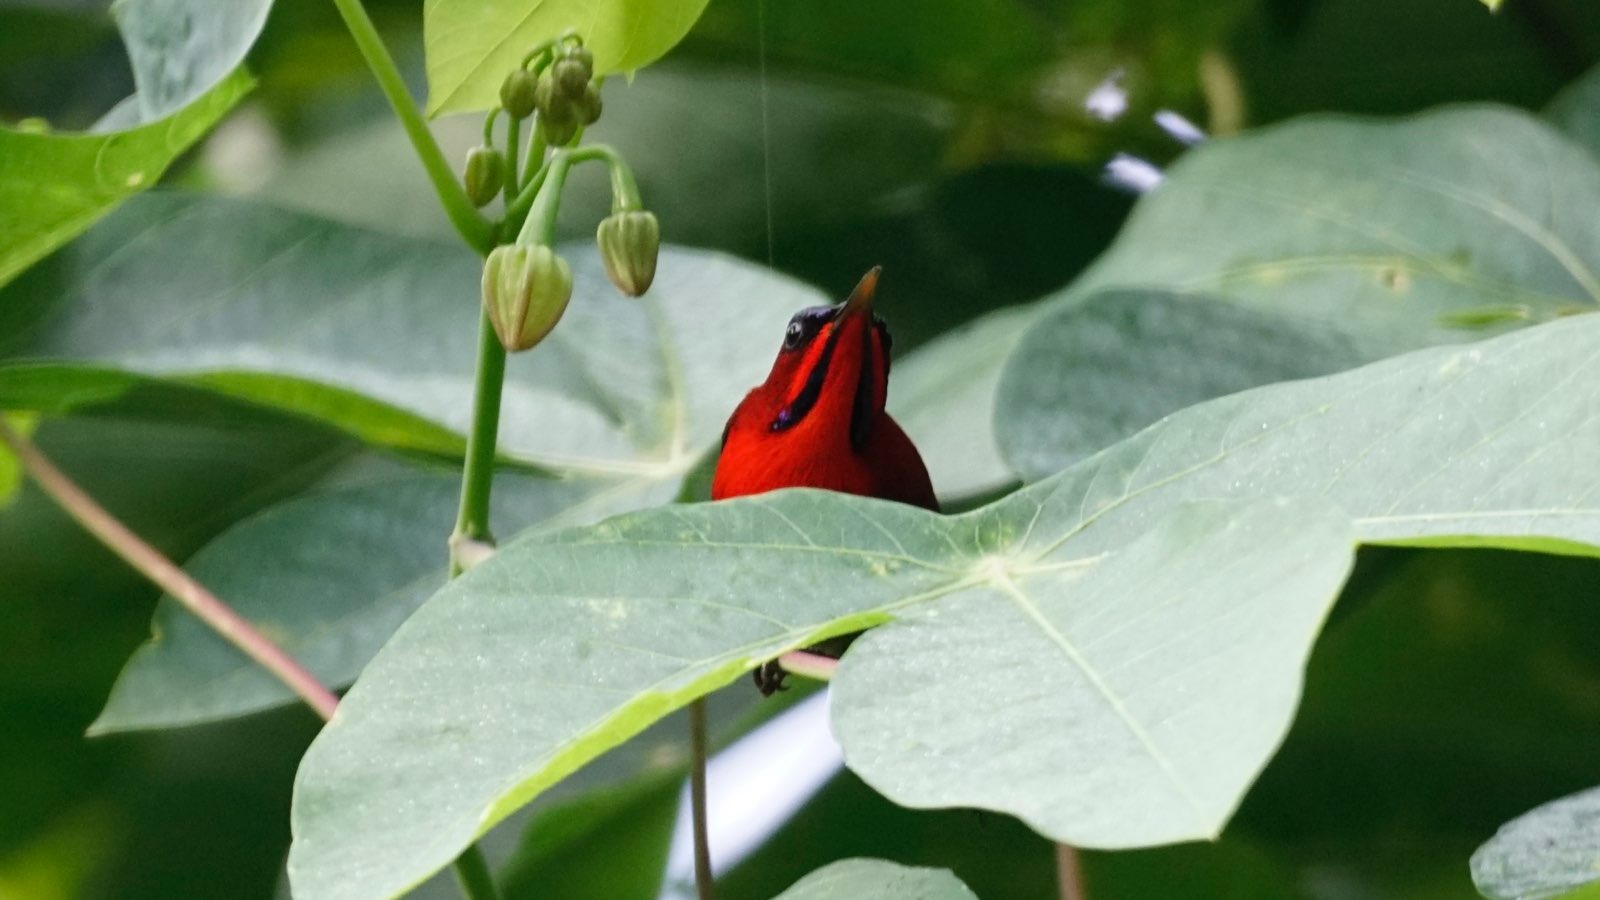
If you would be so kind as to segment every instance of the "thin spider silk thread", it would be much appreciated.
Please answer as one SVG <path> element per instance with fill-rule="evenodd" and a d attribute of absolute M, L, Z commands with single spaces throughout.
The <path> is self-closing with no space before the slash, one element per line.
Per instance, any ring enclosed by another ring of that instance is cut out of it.
<path fill-rule="evenodd" d="M 763 151 L 763 171 L 766 229 L 767 257 L 769 268 L 775 268 L 773 199 L 767 53 L 766 0 L 757 0 L 758 24 L 758 52 L 761 118 Z"/>

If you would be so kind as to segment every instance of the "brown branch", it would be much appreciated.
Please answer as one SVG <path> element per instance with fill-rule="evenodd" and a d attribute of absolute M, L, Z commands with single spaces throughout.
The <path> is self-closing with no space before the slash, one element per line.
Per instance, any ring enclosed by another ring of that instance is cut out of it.
<path fill-rule="evenodd" d="M 708 830 L 707 763 L 709 753 L 705 701 L 703 697 L 692 702 L 690 709 L 692 761 L 690 787 L 691 801 L 695 883 L 699 900 L 714 900 L 714 877 L 710 858 Z"/>
<path fill-rule="evenodd" d="M 1056 857 L 1060 900 L 1087 900 L 1087 893 L 1078 852 L 1074 847 L 1059 842 L 1056 846 Z"/>
<path fill-rule="evenodd" d="M 339 700 L 311 674 L 211 592 L 126 527 L 77 486 L 29 441 L 0 419 L 0 442 L 10 449 L 26 471 L 67 514 L 141 574 L 171 595 L 182 605 L 260 665 L 269 670 L 325 720 L 331 718 Z"/>

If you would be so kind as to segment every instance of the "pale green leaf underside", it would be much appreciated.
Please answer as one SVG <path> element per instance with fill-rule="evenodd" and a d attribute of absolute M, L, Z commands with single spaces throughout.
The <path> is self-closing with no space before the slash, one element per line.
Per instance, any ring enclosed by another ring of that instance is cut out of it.
<path fill-rule="evenodd" d="M 1473 881 L 1481 894 L 1494 900 L 1540 900 L 1590 895 L 1582 891 L 1600 891 L 1600 788 L 1592 788 L 1543 805 L 1503 825 L 1495 836 L 1474 853 L 1471 863 Z"/>
<path fill-rule="evenodd" d="M 1101 292 L 1078 304 L 1045 308 L 1028 317 L 1011 354 L 988 384 L 1000 417 L 992 439 L 1012 470 L 1029 479 L 1042 478 L 1133 435 L 1163 417 L 1209 399 L 1276 382 L 1327 374 L 1355 365 L 1370 354 L 1354 339 L 1338 332 L 1306 327 L 1304 321 L 1267 308 L 1248 309 L 1213 298 L 1185 296 L 1162 290 L 1114 288 Z"/>
<path fill-rule="evenodd" d="M 1596 306 L 1600 285 L 1600 240 L 1583 211 L 1600 200 L 1600 164 L 1537 119 L 1513 110 L 1483 106 L 1455 108 L 1391 122 L 1315 116 L 1208 144 L 1186 155 L 1140 203 L 1112 249 L 1079 281 L 1045 305 L 1034 327 L 1027 328 L 1002 374 L 999 426 L 1002 455 L 1026 478 L 1044 477 L 1192 402 L 1254 386 L 1334 372 L 1424 346 L 1478 339 Z M 1027 415 L 1011 413 L 1022 396 Z"/>
<path fill-rule="evenodd" d="M 1600 201 L 1600 167 L 1591 156 L 1532 115 L 1501 107 L 1467 105 L 1390 121 L 1327 116 L 1301 119 L 1198 148 L 1176 164 L 1160 187 L 1143 199 L 1113 247 L 1068 293 L 1069 300 L 1109 286 L 1159 287 L 1174 291 L 1210 293 L 1238 302 L 1275 308 L 1368 341 L 1374 354 L 1477 336 L 1451 323 L 1449 316 L 1487 308 L 1520 307 L 1529 322 L 1543 321 L 1568 308 L 1600 305 L 1600 238 L 1585 212 Z"/>
<path fill-rule="evenodd" d="M 172 114 L 198 99 L 241 65 L 264 25 L 273 0 L 114 0 L 110 6 L 128 53 L 137 90 L 133 98 L 141 121 L 148 122 Z"/>
<path fill-rule="evenodd" d="M 932 900 L 977 900 L 976 896 L 957 878 L 947 870 L 904 866 L 887 861 L 871 859 L 852 859 L 836 862 L 810 873 L 781 894 L 774 900 Z"/>
<path fill-rule="evenodd" d="M 424 30 L 429 88 L 428 115 L 485 110 L 498 105 L 498 91 L 503 80 L 535 45 L 575 29 L 593 54 L 596 74 L 631 72 L 661 57 L 684 37 L 707 4 L 705 0 L 465 0 L 428 0 L 424 7 Z"/>
<path fill-rule="evenodd" d="M 907 803 L 983 805 L 1021 815 L 1052 837 L 1095 847 L 1202 838 L 1218 830 L 1289 722 L 1300 663 L 1349 561 L 1345 520 L 1314 504 L 1181 507 L 1186 501 L 1321 492 L 1354 517 L 1361 538 L 1592 552 L 1600 537 L 1591 460 L 1600 455 L 1600 318 L 1577 317 L 1467 347 L 1426 350 L 1340 375 L 1253 390 L 1187 410 L 1057 476 L 967 515 L 946 518 L 874 501 L 800 491 L 728 504 L 660 510 L 517 542 L 421 607 L 371 664 L 305 759 L 298 780 L 291 873 L 306 898 L 395 893 L 447 863 L 470 839 L 591 758 L 664 714 L 786 649 L 893 618 L 894 625 L 866 639 L 841 670 L 836 715 L 852 767 L 887 796 Z M 1033 654 L 1005 669 L 983 701 L 991 734 L 1012 734 L 1098 760 L 1095 769 L 1068 779 L 1050 759 L 903 730 L 909 721 L 945 728 L 973 713 L 940 697 L 979 686 L 995 659 L 973 635 L 990 626 L 1029 640 Z M 1164 601 L 1221 614 L 1215 596 L 1261 598 L 1237 605 L 1240 630 L 1206 630 Z M 1063 728 L 1063 714 L 1099 697 L 1100 727 L 1088 733 Z M 1039 701 L 1037 671 L 1068 679 L 1059 706 Z M 1226 697 L 1226 710 L 1174 717 L 1173 691 L 1200 707 Z M 857 715 L 850 702 L 897 704 L 905 717 Z M 1191 687 L 1187 675 L 1247 680 L 1244 687 Z M 1144 756 L 1102 758 L 1084 748 L 1138 745 Z M 1119 596 L 1118 620 L 1081 618 Z M 949 780 L 947 766 L 1004 777 Z M 961 682 L 926 690 L 906 674 Z M 1271 677 L 1251 668 L 1257 656 L 1279 667 Z M 1260 614 L 1267 597 L 1286 604 L 1275 617 Z M 897 661 L 871 648 L 892 641 Z"/>
<path fill-rule="evenodd" d="M 124 200 L 155 185 L 172 161 L 217 123 L 253 87 L 253 81 L 241 68 L 189 105 L 165 118 L 127 129 L 105 133 L 21 133 L 0 127 L 0 208 L 0 286 L 5 284 L 34 262 L 74 238 Z"/>

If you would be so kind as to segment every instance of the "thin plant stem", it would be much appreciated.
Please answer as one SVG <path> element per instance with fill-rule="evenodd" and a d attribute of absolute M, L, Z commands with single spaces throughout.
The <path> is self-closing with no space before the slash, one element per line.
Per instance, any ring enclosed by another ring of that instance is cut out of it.
<path fill-rule="evenodd" d="M 525 171 L 521 174 L 519 185 L 527 185 L 532 178 L 534 173 L 543 167 L 547 150 L 547 144 L 544 134 L 544 129 L 539 126 L 539 119 L 536 113 L 534 118 L 530 119 L 530 125 L 524 167 Z"/>
<path fill-rule="evenodd" d="M 458 548 L 463 540 L 492 545 L 493 540 L 489 520 L 491 496 L 506 354 L 486 314 L 481 317 L 473 413 L 464 463 L 461 496 L 457 521 L 450 543 L 450 577 L 455 577 L 467 568 Z"/>
<path fill-rule="evenodd" d="M 560 197 L 570 170 L 574 165 L 593 160 L 602 160 L 607 164 L 612 188 L 612 211 L 639 209 L 641 205 L 636 181 L 632 172 L 616 151 L 607 145 L 597 144 L 574 149 L 558 149 L 508 209 L 505 226 L 509 232 L 525 200 L 529 205 L 527 216 L 521 226 L 518 238 L 520 242 L 553 245 Z"/>
<path fill-rule="evenodd" d="M 690 706 L 691 746 L 691 766 L 690 797 L 691 801 L 695 881 L 698 900 L 714 900 L 714 878 L 711 863 L 708 832 L 707 770 L 708 744 L 705 699 L 699 697 Z"/>
<path fill-rule="evenodd" d="M 471 900 L 495 900 L 499 893 L 485 859 L 478 845 L 475 843 L 468 846 L 466 850 L 456 859 L 454 867 L 457 880 L 463 895 Z"/>
<path fill-rule="evenodd" d="M 521 120 L 508 114 L 508 134 L 505 155 L 506 162 L 505 171 L 504 196 L 506 203 L 511 202 L 517 195 L 520 185 L 519 175 L 520 171 L 519 161 Z"/>
<path fill-rule="evenodd" d="M 308 671 L 219 598 L 116 519 L 57 468 L 31 441 L 17 433 L 0 417 L 0 442 L 10 449 L 30 476 L 67 514 L 142 575 L 174 597 L 184 607 L 261 666 L 271 672 L 325 720 L 331 718 L 338 703 L 336 696 Z"/>
<path fill-rule="evenodd" d="M 365 61 L 404 128 L 452 224 L 469 246 L 481 255 L 486 255 L 494 246 L 493 228 L 474 207 L 416 107 L 393 60 L 360 0 L 333 0 Z"/>
<path fill-rule="evenodd" d="M 1058 843 L 1056 847 L 1056 859 L 1060 900 L 1087 900 L 1088 896 L 1085 885 L 1078 851 L 1068 844 Z"/>
<path fill-rule="evenodd" d="M 451 223 L 465 241 L 476 253 L 486 256 L 497 245 L 495 227 L 477 212 L 417 109 L 392 58 L 360 0 L 333 0 L 363 57 L 401 123 Z M 461 508 L 451 546 L 450 577 L 463 571 L 461 556 L 457 551 L 458 539 L 490 543 L 488 516 L 505 355 L 485 314 L 481 319 L 473 418 L 464 468 Z M 472 900 L 493 900 L 499 896 L 477 844 L 471 844 L 454 863 L 463 892 Z M 515 142 L 515 124 L 510 128 Z"/>

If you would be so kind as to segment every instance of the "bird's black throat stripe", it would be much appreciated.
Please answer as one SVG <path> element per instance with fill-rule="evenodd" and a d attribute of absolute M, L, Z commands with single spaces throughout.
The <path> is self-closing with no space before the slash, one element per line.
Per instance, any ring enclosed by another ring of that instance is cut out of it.
<path fill-rule="evenodd" d="M 843 328 L 835 328 L 828 336 L 820 357 L 810 373 L 799 395 L 789 404 L 780 410 L 770 425 L 770 430 L 776 432 L 787 430 L 800 422 L 812 409 L 819 398 L 838 342 L 843 332 Z"/>
<path fill-rule="evenodd" d="M 867 330 L 861 345 L 861 360 L 853 403 L 850 427 L 851 446 L 858 452 L 865 448 L 870 437 L 874 420 L 874 387 L 873 356 L 874 324 L 870 321 L 864 326 Z"/>

